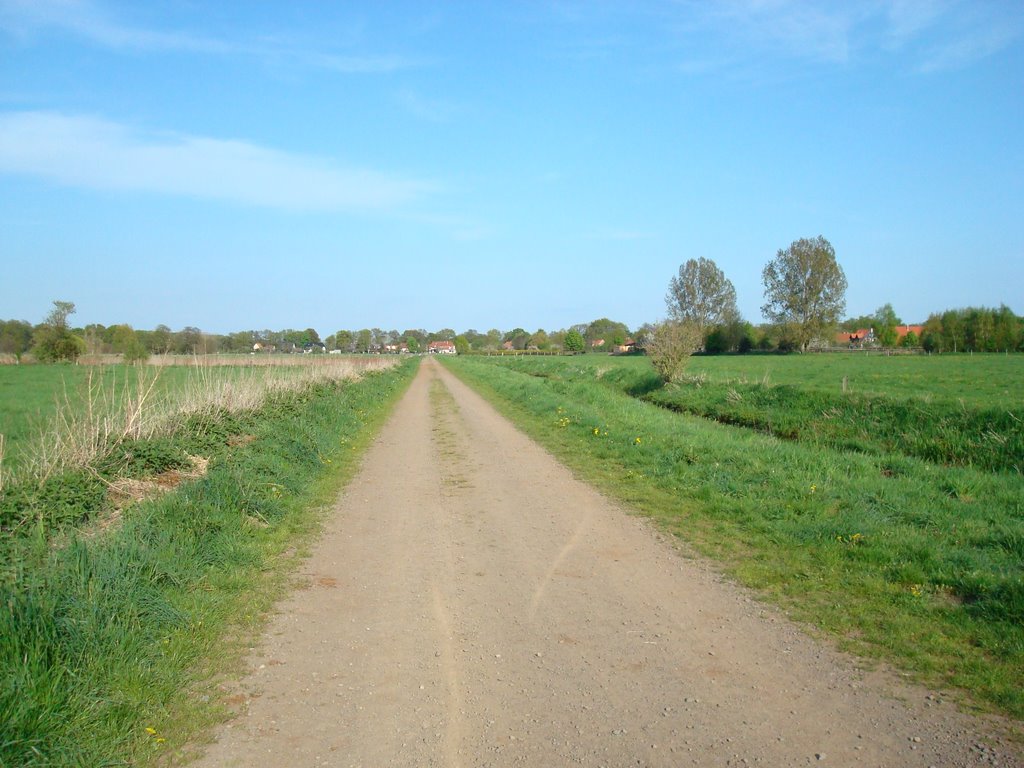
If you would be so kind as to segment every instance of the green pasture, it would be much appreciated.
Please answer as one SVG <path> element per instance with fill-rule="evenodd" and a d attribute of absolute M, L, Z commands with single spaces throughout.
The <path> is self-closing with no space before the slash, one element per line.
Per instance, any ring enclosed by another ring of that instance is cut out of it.
<path fill-rule="evenodd" d="M 781 437 L 766 427 L 789 412 L 813 414 L 823 402 L 816 365 L 841 366 L 830 370 L 858 380 L 875 368 L 881 372 L 875 381 L 901 382 L 909 373 L 948 371 L 971 363 L 971 357 L 939 362 L 915 357 L 894 377 L 892 359 L 875 357 L 709 358 L 692 361 L 710 372 L 687 385 L 662 387 L 645 360 L 586 356 L 555 359 L 467 358 L 444 363 L 479 390 L 582 477 L 646 515 L 705 554 L 721 561 L 734 577 L 864 656 L 882 656 L 931 684 L 960 689 L 968 701 L 1024 718 L 1024 520 L 1024 478 L 1013 466 L 986 467 L 920 456 L 918 436 L 934 447 L 970 445 L 977 437 L 976 421 L 954 419 L 954 412 L 1007 411 L 1008 402 L 989 381 L 983 406 L 945 402 L 929 410 L 897 383 L 885 384 L 892 396 L 846 394 L 862 408 L 856 441 L 848 444 L 847 425 L 800 429 Z M 989 378 L 1001 378 L 1006 391 L 1018 391 L 1012 379 L 1018 358 L 977 358 Z M 717 399 L 717 419 L 687 413 L 687 398 L 711 391 Z M 780 365 L 790 378 L 813 382 L 808 386 L 763 386 L 763 365 Z M 997 438 L 1021 450 L 1021 425 L 1010 418 Z M 784 399 L 747 408 L 755 390 L 786 392 Z M 920 432 L 913 440 L 900 437 L 903 416 Z M 743 408 L 754 414 L 749 424 L 730 417 Z M 736 375 L 745 367 L 755 384 L 741 384 Z M 842 402 L 824 401 L 843 420 Z M 932 389 L 935 400 L 948 384 L 940 381 Z"/>
<path fill-rule="evenodd" d="M 60 365 L 0 365 L 0 434 L 5 435 L 8 463 L 15 462 L 18 448 L 37 431 L 53 411 L 58 398 L 63 399 L 66 390 L 77 398 L 87 370 L 83 367 Z"/>
<path fill-rule="evenodd" d="M 123 365 L 101 366 L 80 366 L 60 364 L 40 365 L 0 365 L 0 432 L 5 438 L 4 467 L 8 473 L 16 472 L 22 450 L 45 429 L 60 403 L 83 404 L 88 401 L 90 386 L 117 400 L 137 389 L 140 369 Z M 157 378 L 157 391 L 183 386 L 194 373 L 193 369 L 182 367 L 161 368 Z M 227 367 L 215 370 L 215 375 L 232 375 L 232 369 Z"/>
<path fill-rule="evenodd" d="M 897 369 L 888 356 L 832 355 L 729 357 L 696 357 L 691 361 L 685 382 L 665 388 L 646 358 L 589 355 L 570 358 L 520 358 L 503 363 L 531 375 L 559 378 L 583 376 L 676 411 L 745 427 L 783 438 L 840 450 L 872 454 L 894 453 L 926 459 L 939 464 L 1020 473 L 1024 470 L 1024 399 L 1018 398 L 1024 356 L 945 356 L 941 370 L 935 367 L 936 358 L 906 357 Z M 947 382 L 965 379 L 970 360 L 978 361 L 990 394 L 951 398 L 950 391 L 971 391 L 971 385 L 950 389 Z M 874 390 L 822 386 L 839 372 L 850 381 L 876 381 Z M 786 374 L 779 382 L 768 372 L 756 377 L 737 374 L 781 362 Z M 922 383 L 933 379 L 922 374 L 930 369 L 936 378 L 931 390 Z M 910 388 L 908 381 L 923 382 Z"/>
<path fill-rule="evenodd" d="M 6 478 L 16 475 L 26 450 L 35 450 L 40 435 L 47 431 L 58 408 L 73 412 L 91 407 L 97 412 L 118 410 L 127 398 L 137 398 L 141 388 L 146 387 L 147 410 L 160 411 L 159 403 L 167 397 L 196 390 L 209 390 L 224 382 L 242 383 L 264 375 L 280 376 L 301 375 L 302 366 L 251 366 L 248 357 L 239 356 L 241 365 L 192 366 L 68 365 L 64 364 L 0 366 L 0 434 L 4 435 L 5 447 L 2 466 Z"/>
<path fill-rule="evenodd" d="M 842 393 L 845 384 L 847 393 L 905 398 L 940 399 L 977 407 L 1003 407 L 1024 410 L 1024 354 L 881 355 L 877 353 L 850 352 L 796 355 L 762 354 L 693 356 L 687 368 L 687 375 L 697 378 L 706 378 L 709 383 L 789 385 L 831 393 Z M 644 356 L 615 357 L 602 354 L 572 356 L 572 364 L 580 368 L 646 371 L 651 367 Z M 523 357 L 503 358 L 508 364 L 537 365 L 565 365 L 565 359 Z"/>
<path fill-rule="evenodd" d="M 979 354 L 975 355 L 881 355 L 877 353 L 851 352 L 795 355 L 696 356 L 687 368 L 690 375 L 703 375 L 720 384 L 729 381 L 752 383 L 766 382 L 772 385 L 788 384 L 828 392 L 842 392 L 845 378 L 847 391 L 860 394 L 945 399 L 979 407 L 1024 408 L 1024 355 Z"/>

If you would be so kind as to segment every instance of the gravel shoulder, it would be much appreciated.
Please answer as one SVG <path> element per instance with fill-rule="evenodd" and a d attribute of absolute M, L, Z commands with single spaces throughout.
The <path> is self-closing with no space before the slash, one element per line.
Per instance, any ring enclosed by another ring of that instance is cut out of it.
<path fill-rule="evenodd" d="M 964 715 L 939 693 L 905 683 L 888 670 L 865 670 L 719 577 L 709 564 L 685 555 L 674 543 L 579 481 L 436 362 L 428 358 L 343 495 L 303 573 L 300 588 L 282 603 L 250 660 L 251 671 L 238 685 L 239 713 L 215 737 L 195 766 L 724 766 L 728 765 L 927 766 L 1024 765 L 1024 753 L 1000 735 L 1001 721 Z"/>

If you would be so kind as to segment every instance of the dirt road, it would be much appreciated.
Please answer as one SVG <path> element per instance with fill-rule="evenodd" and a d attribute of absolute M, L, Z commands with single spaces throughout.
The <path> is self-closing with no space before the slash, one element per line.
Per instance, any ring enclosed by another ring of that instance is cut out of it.
<path fill-rule="evenodd" d="M 706 564 L 681 556 L 667 539 L 584 485 L 432 360 L 428 360 L 365 459 L 363 468 L 338 502 L 336 513 L 304 572 L 308 585 L 282 603 L 240 689 L 246 699 L 237 718 L 219 733 L 198 766 L 449 766 L 901 766 L 1024 765 L 986 728 L 928 690 L 902 684 L 888 672 L 866 673 L 721 579 Z"/>

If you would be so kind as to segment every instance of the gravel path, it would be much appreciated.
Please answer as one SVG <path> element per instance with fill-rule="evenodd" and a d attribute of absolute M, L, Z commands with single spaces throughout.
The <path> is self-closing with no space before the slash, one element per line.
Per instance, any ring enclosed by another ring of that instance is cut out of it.
<path fill-rule="evenodd" d="M 935 692 L 904 684 L 889 672 L 866 672 L 723 580 L 706 563 L 681 556 L 671 542 L 582 483 L 434 361 L 428 359 L 365 459 L 363 468 L 339 500 L 328 529 L 304 569 L 305 586 L 282 603 L 253 659 L 251 675 L 239 683 L 240 714 L 220 731 L 197 766 L 450 766 L 935 766 L 1024 765 L 1013 746 L 995 735 L 994 725 L 962 714 Z"/>

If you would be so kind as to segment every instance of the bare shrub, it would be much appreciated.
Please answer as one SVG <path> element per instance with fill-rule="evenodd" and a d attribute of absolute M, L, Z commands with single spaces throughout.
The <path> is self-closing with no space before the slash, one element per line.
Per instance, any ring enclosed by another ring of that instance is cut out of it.
<path fill-rule="evenodd" d="M 646 351 L 655 369 L 665 382 L 675 382 L 681 379 L 691 356 L 701 347 L 702 339 L 699 329 L 691 323 L 665 321 L 656 326 L 646 345 Z"/>
<path fill-rule="evenodd" d="M 90 370 L 83 393 L 69 393 L 66 388 L 57 402 L 54 414 L 25 448 L 17 476 L 0 476 L 0 483 L 27 480 L 42 482 L 57 472 L 87 466 L 124 442 L 174 434 L 187 417 L 207 413 L 256 411 L 272 393 L 299 391 L 317 383 L 358 378 L 368 371 L 385 369 L 398 363 L 392 359 L 354 362 L 347 360 L 313 361 L 306 359 L 303 364 L 256 365 L 247 367 L 193 363 L 182 382 L 165 386 L 161 379 L 162 367 L 149 365 L 132 367 L 130 375 L 106 378 Z M 0 442 L 0 472 L 3 467 Z"/>

